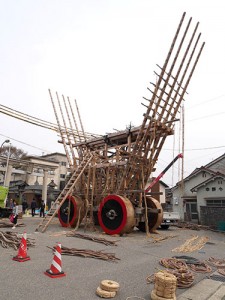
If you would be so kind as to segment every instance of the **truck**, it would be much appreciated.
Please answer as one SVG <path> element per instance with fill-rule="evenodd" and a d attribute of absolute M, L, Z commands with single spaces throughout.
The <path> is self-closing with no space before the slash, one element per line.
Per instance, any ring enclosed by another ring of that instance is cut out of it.
<path fill-rule="evenodd" d="M 170 225 L 176 224 L 180 219 L 180 216 L 178 212 L 171 212 L 163 210 L 163 220 L 160 226 L 163 229 L 167 229 L 171 226 Z"/>
<path fill-rule="evenodd" d="M 0 186 L 0 218 L 8 218 L 12 212 L 12 209 L 11 209 L 7 207 L 5 207 L 5 199 L 7 198 L 8 192 L 8 187 L 2 186 Z"/>

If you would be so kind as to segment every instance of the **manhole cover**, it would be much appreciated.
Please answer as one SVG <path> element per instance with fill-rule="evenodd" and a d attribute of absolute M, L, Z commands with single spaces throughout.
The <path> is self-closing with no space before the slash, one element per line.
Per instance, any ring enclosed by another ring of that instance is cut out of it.
<path fill-rule="evenodd" d="M 217 281 L 225 282 L 225 276 L 217 275 L 212 275 L 208 277 L 211 279 Z"/>

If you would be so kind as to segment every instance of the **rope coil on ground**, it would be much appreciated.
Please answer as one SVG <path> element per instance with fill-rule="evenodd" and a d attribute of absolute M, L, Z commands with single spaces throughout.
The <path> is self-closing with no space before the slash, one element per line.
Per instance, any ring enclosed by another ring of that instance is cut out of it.
<path fill-rule="evenodd" d="M 155 274 L 155 282 L 153 291 L 151 293 L 151 299 L 159 300 L 164 299 L 169 299 L 173 300 L 176 299 L 175 292 L 176 292 L 177 280 L 176 276 L 175 276 L 172 274 L 165 272 L 161 272 L 161 271 Z"/>
<path fill-rule="evenodd" d="M 116 282 L 111 280 L 102 280 L 100 284 L 100 288 L 106 291 L 115 292 L 117 292 L 119 289 L 119 283 Z"/>
<path fill-rule="evenodd" d="M 200 262 L 199 264 L 189 264 L 189 268 L 193 271 L 200 273 L 208 273 L 212 272 L 212 268 L 204 262 Z"/>
<path fill-rule="evenodd" d="M 102 298 L 114 298 L 116 296 L 116 292 L 114 292 L 106 291 L 102 289 L 99 287 L 97 287 L 96 292 L 97 295 Z"/>
<path fill-rule="evenodd" d="M 161 297 L 156 295 L 155 290 L 152 290 L 151 295 L 151 299 L 154 300 L 166 300 L 164 299 L 169 300 L 176 300 L 176 296 L 175 296 L 172 298 L 167 298 Z"/>
<path fill-rule="evenodd" d="M 166 270 L 167 272 L 173 274 L 177 279 L 177 287 L 180 288 L 186 288 L 191 287 L 194 281 L 194 273 L 191 271 L 185 268 L 179 268 L 181 269 L 173 270 Z"/>
<path fill-rule="evenodd" d="M 177 288 L 186 288 L 191 287 L 194 281 L 194 273 L 191 271 L 187 269 L 183 269 L 175 270 L 167 269 L 160 272 L 165 272 L 175 275 L 177 279 Z M 154 274 L 147 276 L 146 280 L 148 284 L 156 282 L 155 281 L 155 276 Z"/>
<path fill-rule="evenodd" d="M 186 269 L 188 268 L 186 263 L 183 261 L 179 259 L 173 258 L 163 258 L 159 261 L 160 263 L 160 264 L 167 268 L 175 269 L 186 268 Z"/>
<path fill-rule="evenodd" d="M 225 276 L 225 269 L 217 269 L 217 272 L 224 276 Z"/>
<path fill-rule="evenodd" d="M 217 259 L 213 257 L 210 257 L 208 260 L 209 263 L 218 268 L 225 268 L 225 259 Z"/>
<path fill-rule="evenodd" d="M 118 291 L 120 286 L 118 282 L 111 280 L 103 280 L 100 282 L 100 286 L 97 287 L 96 292 L 97 295 L 102 298 L 114 298 L 116 295 Z"/>

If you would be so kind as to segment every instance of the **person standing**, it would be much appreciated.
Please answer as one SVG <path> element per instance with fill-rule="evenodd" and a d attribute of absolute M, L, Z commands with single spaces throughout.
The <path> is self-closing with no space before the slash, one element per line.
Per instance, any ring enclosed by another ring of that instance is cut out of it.
<path fill-rule="evenodd" d="M 13 199 L 10 199 L 9 206 L 12 210 L 14 206 L 14 203 Z"/>
<path fill-rule="evenodd" d="M 45 213 L 45 203 L 42 199 L 40 207 L 40 217 L 44 216 L 43 217 L 44 219 Z"/>
<path fill-rule="evenodd" d="M 13 221 L 14 227 L 13 225 L 12 229 L 15 229 L 18 224 L 17 225 L 18 213 L 18 205 L 16 201 L 14 199 L 13 204 L 12 212 L 13 214 Z"/>
<path fill-rule="evenodd" d="M 24 199 L 23 198 L 22 206 L 23 214 L 27 213 L 26 212 L 26 210 L 28 207 L 27 201 Z"/>
<path fill-rule="evenodd" d="M 37 206 L 36 203 L 35 199 L 33 199 L 31 203 L 31 207 L 32 217 L 36 216 L 35 215 L 35 210 Z"/>

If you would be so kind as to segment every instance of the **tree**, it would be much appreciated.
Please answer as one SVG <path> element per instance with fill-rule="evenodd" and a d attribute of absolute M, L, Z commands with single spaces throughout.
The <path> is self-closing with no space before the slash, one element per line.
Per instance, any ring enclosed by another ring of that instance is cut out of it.
<path fill-rule="evenodd" d="M 23 149 L 15 147 L 16 146 L 11 146 L 10 149 L 10 158 L 15 159 L 24 159 L 27 155 L 27 151 L 26 153 Z M 4 146 L 0 148 L 0 155 L 3 156 L 8 157 L 9 152 L 9 148 L 8 146 Z"/>

